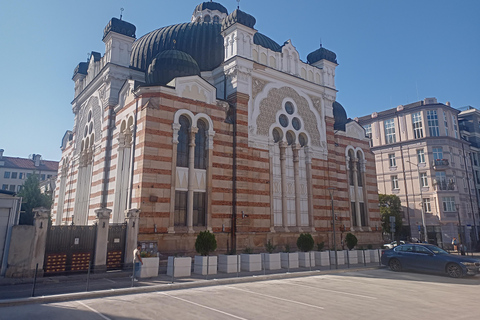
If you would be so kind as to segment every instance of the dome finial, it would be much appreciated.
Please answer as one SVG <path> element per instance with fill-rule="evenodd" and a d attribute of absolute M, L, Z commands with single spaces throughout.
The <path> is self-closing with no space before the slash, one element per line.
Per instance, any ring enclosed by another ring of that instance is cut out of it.
<path fill-rule="evenodd" d="M 320 48 L 322 48 L 322 39 L 320 37 Z"/>
<path fill-rule="evenodd" d="M 120 20 L 122 20 L 122 19 L 124 8 L 120 8 L 121 13 L 120 16 Z"/>
<path fill-rule="evenodd" d="M 241 0 L 236 0 L 237 2 L 237 9 L 239 9 L 240 1 Z"/>

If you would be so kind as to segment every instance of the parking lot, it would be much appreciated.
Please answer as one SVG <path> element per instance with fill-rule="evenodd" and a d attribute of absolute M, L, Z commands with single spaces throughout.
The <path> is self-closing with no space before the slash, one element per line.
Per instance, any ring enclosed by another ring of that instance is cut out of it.
<path fill-rule="evenodd" d="M 0 309 L 2 319 L 105 319 L 282 319 L 456 319 L 478 319 L 480 311 L 478 304 L 480 288 L 480 276 L 454 279 L 443 276 L 404 272 L 396 273 L 384 268 L 372 270 L 350 271 L 341 273 L 295 278 L 171 291 L 167 291 L 38 305 L 8 307 Z"/>

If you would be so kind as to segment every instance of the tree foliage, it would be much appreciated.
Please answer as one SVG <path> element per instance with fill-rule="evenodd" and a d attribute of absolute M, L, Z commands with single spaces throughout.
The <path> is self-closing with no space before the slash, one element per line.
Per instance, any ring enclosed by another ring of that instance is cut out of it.
<path fill-rule="evenodd" d="M 28 225 L 33 225 L 34 214 L 33 213 L 33 209 L 39 207 L 43 207 L 49 209 L 51 208 L 53 201 L 51 195 L 41 193 L 40 187 L 40 183 L 38 175 L 32 174 L 25 182 L 22 189 L 18 194 L 19 197 L 22 197 L 22 203 L 19 224 Z"/>
<path fill-rule="evenodd" d="M 357 237 L 353 234 L 351 233 L 347 233 L 345 239 L 346 244 L 348 249 L 351 250 L 357 245 L 358 241 Z"/>
<path fill-rule="evenodd" d="M 299 250 L 303 252 L 307 252 L 312 250 L 314 246 L 314 240 L 310 233 L 303 233 L 301 234 L 300 234 L 297 240 L 297 246 Z"/>
<path fill-rule="evenodd" d="M 207 230 L 208 231 L 203 231 L 198 234 L 195 244 L 195 248 L 198 253 L 203 256 L 208 256 L 210 252 L 216 251 L 217 247 L 217 242 L 213 233 L 211 233 Z"/>
<path fill-rule="evenodd" d="M 401 201 L 399 197 L 395 195 L 379 194 L 379 203 L 382 222 L 382 227 L 384 232 L 390 233 L 390 216 L 395 216 L 395 233 L 397 233 L 401 230 L 402 226 Z"/>

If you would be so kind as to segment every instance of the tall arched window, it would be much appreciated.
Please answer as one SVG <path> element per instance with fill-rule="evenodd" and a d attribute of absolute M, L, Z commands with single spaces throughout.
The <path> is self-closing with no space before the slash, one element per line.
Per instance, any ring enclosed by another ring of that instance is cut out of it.
<path fill-rule="evenodd" d="M 349 157 L 349 185 L 352 186 L 354 185 L 354 167 L 355 163 L 354 161 L 355 157 L 353 152 L 351 149 L 348 153 Z"/>
<path fill-rule="evenodd" d="M 206 169 L 207 159 L 207 153 L 206 146 L 207 140 L 206 136 L 207 132 L 207 126 L 204 121 L 198 121 L 197 125 L 198 129 L 195 139 L 195 146 L 194 169 Z"/>
<path fill-rule="evenodd" d="M 187 117 L 182 115 L 179 119 L 180 129 L 178 133 L 177 157 L 177 167 L 188 167 L 189 149 L 189 134 L 190 122 Z"/>
<path fill-rule="evenodd" d="M 363 186 L 362 171 L 362 163 L 363 157 L 361 153 L 362 152 L 357 152 L 357 159 L 358 159 L 356 164 L 357 166 L 357 176 L 358 186 L 361 187 Z"/>
<path fill-rule="evenodd" d="M 207 14 L 204 18 L 204 22 L 208 23 L 211 22 L 211 17 L 208 15 Z"/>

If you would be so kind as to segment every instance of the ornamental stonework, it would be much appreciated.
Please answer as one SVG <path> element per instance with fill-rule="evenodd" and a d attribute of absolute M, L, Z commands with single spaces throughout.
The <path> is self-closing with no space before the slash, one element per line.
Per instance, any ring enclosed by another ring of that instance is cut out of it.
<path fill-rule="evenodd" d="M 276 116 L 277 112 L 283 108 L 282 101 L 288 97 L 294 101 L 298 109 L 298 113 L 302 118 L 304 125 L 304 129 L 309 133 L 311 141 L 311 145 L 316 146 L 321 146 L 321 140 L 318 128 L 315 114 L 310 110 L 308 101 L 303 97 L 300 96 L 296 91 L 289 87 L 283 87 L 278 89 L 275 88 L 270 90 L 266 98 L 261 101 L 259 106 L 260 112 L 257 118 L 257 134 L 268 137 L 269 133 L 269 129 L 272 124 L 277 122 Z"/>
<path fill-rule="evenodd" d="M 268 82 L 257 78 L 253 78 L 252 81 L 252 90 L 253 100 L 255 100 L 256 96 L 261 92 L 262 92 L 264 88 L 268 83 Z"/>

